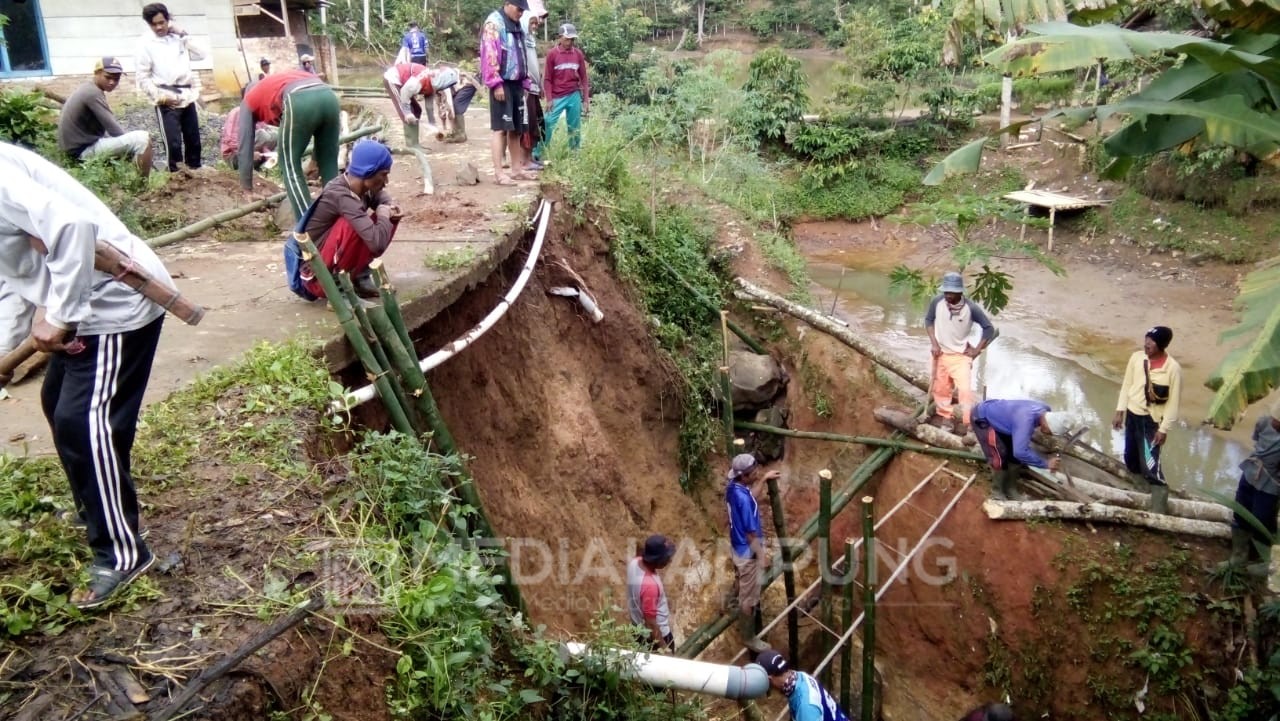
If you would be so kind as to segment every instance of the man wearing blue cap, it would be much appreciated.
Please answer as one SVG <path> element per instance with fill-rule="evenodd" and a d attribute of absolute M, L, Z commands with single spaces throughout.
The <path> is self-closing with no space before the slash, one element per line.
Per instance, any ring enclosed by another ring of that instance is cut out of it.
<path fill-rule="evenodd" d="M 948 272 L 943 277 L 939 294 L 929 302 L 925 317 L 925 326 L 931 342 L 932 366 L 931 388 L 937 415 L 944 429 L 961 434 L 967 430 L 963 425 L 969 422 L 968 414 L 975 405 L 976 397 L 973 390 L 972 363 L 995 337 L 995 328 L 980 305 L 965 297 L 962 275 L 957 272 Z M 964 417 L 955 421 L 952 405 L 953 389 L 958 396 Z M 969 341 L 974 324 L 982 328 L 981 338 L 975 346 Z"/>
<path fill-rule="evenodd" d="M 757 654 L 756 661 L 767 673 L 771 689 L 781 692 L 788 700 L 788 707 L 792 721 L 849 721 L 848 717 L 828 691 L 810 674 L 792 669 L 785 658 L 777 650 L 766 649 Z"/>
<path fill-rule="evenodd" d="M 331 273 L 346 271 L 352 276 L 358 293 L 365 297 L 377 297 L 379 292 L 369 276 L 369 266 L 373 258 L 383 255 L 391 242 L 401 217 L 401 211 L 386 191 L 392 160 L 391 152 L 380 141 L 362 140 L 353 147 L 347 171 L 327 184 L 296 226 L 306 233 L 315 244 L 325 265 Z M 286 276 L 292 292 L 307 300 L 322 298 L 326 295 L 308 263 L 303 261 L 297 241 L 291 236 L 285 243 Z"/>

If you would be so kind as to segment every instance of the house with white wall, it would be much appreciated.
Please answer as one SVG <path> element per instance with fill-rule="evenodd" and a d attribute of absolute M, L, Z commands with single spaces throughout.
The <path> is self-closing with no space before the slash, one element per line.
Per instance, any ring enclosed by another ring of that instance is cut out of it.
<path fill-rule="evenodd" d="M 140 15 L 146 0 L 0 0 L 0 14 L 8 18 L 0 48 L 0 79 L 33 78 L 89 75 L 98 57 L 117 56 L 128 74 L 133 74 L 135 49 L 142 34 L 150 31 Z M 206 78 L 206 89 L 215 88 L 225 95 L 237 95 L 250 78 L 256 78 L 262 47 L 276 48 L 274 54 L 287 55 L 281 48 L 310 47 L 305 13 L 319 5 L 319 0 L 166 0 L 173 22 L 189 33 L 192 43 L 207 51 L 206 59 L 193 64 Z M 273 57 L 273 63 L 293 64 L 297 58 Z"/>

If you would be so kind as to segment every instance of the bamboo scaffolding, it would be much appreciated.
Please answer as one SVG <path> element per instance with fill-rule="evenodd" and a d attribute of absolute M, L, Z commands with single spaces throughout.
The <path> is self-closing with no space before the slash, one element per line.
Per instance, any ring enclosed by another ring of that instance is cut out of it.
<path fill-rule="evenodd" d="M 796 607 L 796 596 L 795 577 L 793 565 L 795 554 L 788 535 L 783 501 L 777 479 L 770 477 L 767 482 L 776 537 L 779 539 L 783 570 L 784 588 L 788 605 L 787 617 L 788 621 L 788 658 L 793 659 L 797 657 L 799 652 L 799 613 Z"/>
<path fill-rule="evenodd" d="M 832 474 L 828 469 L 821 469 L 819 474 L 818 563 L 819 568 L 821 609 L 819 615 L 824 626 L 829 629 L 834 627 L 833 607 L 831 597 L 833 584 L 829 581 L 833 575 L 831 560 L 830 525 L 831 517 L 831 486 Z M 831 688 L 831 672 L 829 668 L 822 677 L 823 686 Z"/>
<path fill-rule="evenodd" d="M 366 339 L 380 367 L 384 369 L 392 369 L 392 365 L 381 342 L 372 326 L 364 305 L 356 292 L 349 273 L 343 271 L 338 274 L 337 279 L 345 297 L 358 321 Z M 392 390 L 415 430 L 415 437 L 420 436 L 423 431 L 422 420 L 412 407 L 399 376 L 391 372 L 388 377 Z"/>
<path fill-rule="evenodd" d="M 943 462 L 925 476 L 896 504 L 887 512 L 875 526 L 877 530 L 897 513 L 902 508 L 926 485 L 936 477 L 938 473 L 946 469 L 947 463 Z M 819 577 L 812 582 L 804 591 L 798 594 L 796 600 L 778 614 L 760 630 L 761 637 L 769 631 L 787 614 L 792 612 L 806 597 L 814 591 L 823 580 Z M 851 557 L 847 555 L 835 560 L 833 565 L 840 566 L 846 565 Z M 745 654 L 744 650 L 739 652 L 731 659 L 730 663 L 736 663 Z M 863 540 L 857 539 L 854 543 L 855 550 L 861 546 Z"/>
<path fill-rule="evenodd" d="M 844 488 L 832 498 L 832 514 L 838 514 L 870 479 L 872 475 L 887 463 L 895 454 L 895 449 L 881 448 L 872 453 L 854 472 Z M 736 611 L 726 613 L 696 629 L 687 639 L 677 654 L 689 658 L 694 657 L 730 625 L 736 616 Z M 809 520 L 801 530 L 798 537 L 801 543 L 805 544 L 798 555 L 802 555 L 817 535 L 817 516 Z M 775 565 L 764 573 L 762 581 L 762 591 L 781 575 L 781 569 Z"/>
<path fill-rule="evenodd" d="M 862 687 L 861 702 L 861 721 L 874 721 L 875 651 L 876 583 L 877 562 L 875 557 L 874 498 L 867 496 L 862 498 L 862 519 L 864 544 L 863 605 L 866 624 L 863 629 Z M 852 645 L 846 644 L 846 653 Z"/>
<path fill-rule="evenodd" d="M 354 350 L 364 366 L 387 412 L 393 427 L 400 432 L 415 437 L 415 431 L 403 407 L 399 404 L 387 374 L 389 370 L 379 365 L 369 345 L 366 341 L 353 311 L 343 296 L 329 270 L 320 259 L 317 249 L 306 233 L 295 233 L 294 237 L 300 248 L 303 261 L 310 263 L 316 278 L 324 289 L 328 301 Z"/>

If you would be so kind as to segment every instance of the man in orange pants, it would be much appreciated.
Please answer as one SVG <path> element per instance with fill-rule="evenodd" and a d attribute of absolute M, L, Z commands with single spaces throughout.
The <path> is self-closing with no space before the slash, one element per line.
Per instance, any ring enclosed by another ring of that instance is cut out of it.
<path fill-rule="evenodd" d="M 943 277 L 940 294 L 930 301 L 925 316 L 925 325 L 930 338 L 933 360 L 932 393 L 941 427 L 962 434 L 966 431 L 970 413 L 976 401 L 972 378 L 972 362 L 995 338 L 995 328 L 981 306 L 964 296 L 963 278 L 959 272 L 948 272 Z M 953 389 L 957 392 L 963 413 L 959 422 L 955 422 L 952 401 Z M 970 336 L 975 323 L 982 328 L 982 335 L 976 346 L 970 343 Z"/>

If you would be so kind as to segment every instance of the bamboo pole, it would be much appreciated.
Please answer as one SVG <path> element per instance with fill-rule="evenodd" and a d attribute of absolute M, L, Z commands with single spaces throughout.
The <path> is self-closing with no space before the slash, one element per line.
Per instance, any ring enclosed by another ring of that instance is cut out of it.
<path fill-rule="evenodd" d="M 441 415 L 414 355 L 399 339 L 403 336 L 407 337 L 407 329 L 397 329 L 385 307 L 370 308 L 369 316 L 375 330 L 381 338 L 409 390 L 432 430 L 432 438 L 444 455 L 461 456 L 450 432 Z M 473 510 L 472 521 L 474 531 L 485 538 L 497 538 L 470 473 L 464 469 L 458 480 L 455 490 Z M 508 563 L 503 563 L 499 572 L 503 576 L 502 593 L 509 607 L 522 613 L 528 613 Z"/>
<path fill-rule="evenodd" d="M 842 671 L 840 705 L 841 709 L 850 709 L 852 678 L 852 644 L 847 644 L 842 648 L 841 665 Z M 851 572 L 844 579 L 841 628 L 846 630 L 851 626 L 853 619 L 854 591 L 855 586 Z M 851 564 L 856 555 L 856 542 L 852 539 L 846 539 L 845 555 L 846 563 Z"/>
<path fill-rule="evenodd" d="M 862 688 L 861 699 L 861 721 L 873 721 L 875 676 L 875 642 L 876 570 L 873 496 L 862 497 L 863 545 L 863 597 L 865 623 L 863 630 Z"/>
<path fill-rule="evenodd" d="M 327 267 L 320 259 L 317 249 L 306 233 L 296 233 L 295 237 L 302 253 L 302 260 L 310 263 L 316 278 L 324 289 L 328 301 L 354 350 L 364 366 L 382 401 L 393 427 L 399 432 L 413 436 L 415 431 L 403 407 L 399 404 L 387 375 L 388 370 L 379 366 L 351 308 L 344 298 Z"/>
<path fill-rule="evenodd" d="M 896 453 L 896 448 L 880 448 L 875 451 L 854 471 L 846 485 L 832 499 L 832 513 L 837 514 L 845 507 L 878 470 L 886 464 Z M 710 621 L 697 629 L 689 636 L 678 651 L 678 655 L 688 658 L 694 657 L 704 649 L 721 633 L 731 625 L 736 617 L 736 609 Z M 797 537 L 801 545 L 796 557 L 803 556 L 811 542 L 816 538 L 818 531 L 818 519 L 815 514 L 802 528 Z M 780 568 L 776 565 L 765 571 L 762 580 L 762 592 L 781 574 Z"/>
<path fill-rule="evenodd" d="M 820 596 L 821 602 L 820 615 L 824 629 L 833 629 L 834 612 L 831 596 L 833 590 L 831 560 L 830 526 L 831 512 L 832 473 L 827 469 L 823 469 L 818 472 L 819 480 L 818 553 L 819 574 L 822 581 L 820 588 Z M 829 666 L 822 675 L 823 686 L 830 688 L 832 673 Z M 829 648 L 832 640 L 828 635 L 823 634 L 824 646 Z"/>
<path fill-rule="evenodd" d="M 722 366 L 719 370 L 722 400 L 722 418 L 724 430 L 727 458 L 733 458 L 735 449 L 734 422 L 734 416 L 732 396 L 732 385 L 728 366 Z"/>
<path fill-rule="evenodd" d="M 788 534 L 782 497 L 777 479 L 771 477 L 766 481 L 770 498 L 775 532 L 775 536 L 779 539 L 783 570 L 784 588 L 789 608 L 788 615 L 788 659 L 797 659 L 799 652 L 799 611 L 794 606 L 796 593 L 795 578 L 793 566 L 794 554 Z"/>
<path fill-rule="evenodd" d="M 370 264 L 369 269 L 373 280 L 379 289 L 383 307 L 397 334 L 402 344 L 416 356 L 416 348 L 407 330 L 400 305 L 381 258 L 375 258 Z"/>
<path fill-rule="evenodd" d="M 343 271 L 338 274 L 337 278 L 345 297 L 358 321 L 365 337 L 380 367 L 391 370 L 392 366 L 383 346 L 371 324 L 364 305 L 356 292 L 349 273 Z M 405 392 L 403 384 L 398 375 L 392 373 L 388 375 L 392 390 L 401 406 L 405 411 L 415 431 L 415 437 L 419 437 L 423 431 L 421 416 L 414 411 Z"/>
<path fill-rule="evenodd" d="M 936 447 L 914 442 L 875 437 L 855 436 L 824 432 L 792 430 L 771 425 L 739 420 L 735 422 L 735 427 L 740 430 L 747 430 L 761 432 L 802 439 L 821 440 L 893 448 L 904 451 L 909 451 L 938 456 L 978 461 L 984 461 L 984 457 L 978 453 Z"/>
<path fill-rule="evenodd" d="M 281 202 L 285 197 L 285 193 L 280 192 L 266 198 L 227 210 L 165 234 L 146 240 L 147 245 L 153 248 L 160 248 L 191 237 L 218 225 Z M 381 128 L 377 126 L 365 126 L 339 139 L 339 145 L 351 142 L 362 137 L 378 132 Z"/>

